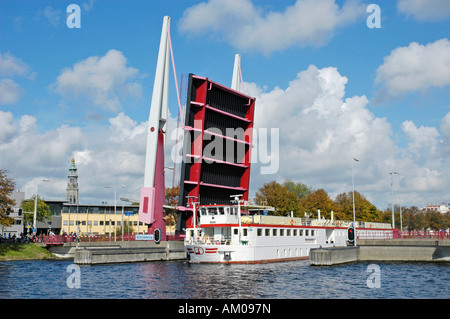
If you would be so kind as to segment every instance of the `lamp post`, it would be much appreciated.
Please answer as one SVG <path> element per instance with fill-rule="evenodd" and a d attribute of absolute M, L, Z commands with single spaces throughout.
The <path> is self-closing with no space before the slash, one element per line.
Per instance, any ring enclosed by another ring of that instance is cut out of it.
<path fill-rule="evenodd" d="M 193 206 L 193 219 L 194 237 L 194 241 L 197 235 L 197 231 L 196 226 L 197 228 L 196 221 L 197 218 L 196 213 L 196 204 L 200 202 L 197 202 L 194 200 L 199 198 L 196 196 L 186 196 L 187 200 L 188 198 L 188 202 L 189 204 L 189 199 L 191 199 L 191 202 Z"/>
<path fill-rule="evenodd" d="M 354 178 L 354 170 L 353 168 L 355 160 L 357 162 L 359 162 L 359 160 L 355 158 L 352 159 L 354 160 L 352 163 L 352 178 L 353 196 L 353 228 L 355 229 L 354 234 L 355 232 L 354 241 L 353 240 L 355 248 L 356 246 L 356 226 L 355 209 L 355 195 Z"/>
<path fill-rule="evenodd" d="M 115 190 L 114 191 L 114 205 L 115 219 L 114 236 L 114 241 L 116 241 L 116 236 L 117 220 L 117 216 L 116 199 L 116 189 L 115 187 L 107 186 L 106 185 L 103 187 L 108 188 Z"/>
<path fill-rule="evenodd" d="M 231 195 L 229 196 L 235 200 L 233 201 L 236 201 L 238 205 L 238 221 L 239 229 L 238 227 L 239 235 L 238 233 L 239 243 L 241 242 L 241 235 L 242 231 L 241 222 L 241 202 L 240 197 L 244 196 L 242 195 L 244 194 L 238 194 L 236 195 Z"/>
<path fill-rule="evenodd" d="M 36 234 L 37 232 L 37 206 L 38 190 L 38 186 L 39 182 L 50 182 L 50 180 L 46 179 L 42 179 L 42 180 L 37 182 L 36 185 L 36 193 L 34 207 L 34 211 L 33 228 L 33 233 Z"/>
<path fill-rule="evenodd" d="M 391 176 L 391 198 L 392 218 L 392 227 L 394 230 L 395 226 L 395 220 L 394 207 L 394 203 L 393 186 L 393 175 L 395 174 L 399 175 L 399 173 L 394 171 L 393 171 L 389 173 Z"/>

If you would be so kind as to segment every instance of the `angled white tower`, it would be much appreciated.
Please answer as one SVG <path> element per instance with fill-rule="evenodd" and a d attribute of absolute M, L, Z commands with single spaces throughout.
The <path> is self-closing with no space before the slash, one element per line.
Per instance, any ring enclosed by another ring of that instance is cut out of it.
<path fill-rule="evenodd" d="M 165 134 L 167 126 L 168 110 L 169 62 L 170 54 L 169 47 L 170 17 L 165 16 L 163 22 L 159 50 L 154 83 L 151 105 L 149 116 L 149 124 L 147 134 L 147 140 L 145 164 L 144 179 L 144 184 L 141 190 L 140 206 L 139 211 L 139 220 L 149 225 L 149 233 L 153 233 L 155 229 L 160 229 L 162 240 L 165 240 L 165 223 L 163 219 L 163 207 L 165 196 L 164 169 L 164 162 Z"/>
<path fill-rule="evenodd" d="M 241 80 L 240 59 L 241 58 L 240 54 L 236 54 L 235 57 L 235 59 L 233 71 L 231 88 L 242 93 L 245 93 L 240 89 L 242 88 L 241 84 Z"/>

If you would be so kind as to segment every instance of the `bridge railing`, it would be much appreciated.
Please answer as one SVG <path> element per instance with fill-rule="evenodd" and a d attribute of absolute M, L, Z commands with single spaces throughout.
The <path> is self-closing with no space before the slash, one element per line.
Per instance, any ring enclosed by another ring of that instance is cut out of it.
<path fill-rule="evenodd" d="M 136 239 L 135 234 L 124 234 L 122 237 L 122 234 L 117 234 L 116 236 L 112 235 L 111 236 L 107 235 L 78 236 L 72 235 L 43 235 L 42 240 L 43 243 L 53 245 L 75 242 L 89 242 L 116 241 L 135 241 Z M 186 235 L 174 234 L 167 234 L 167 240 L 179 241 L 183 241 Z"/>

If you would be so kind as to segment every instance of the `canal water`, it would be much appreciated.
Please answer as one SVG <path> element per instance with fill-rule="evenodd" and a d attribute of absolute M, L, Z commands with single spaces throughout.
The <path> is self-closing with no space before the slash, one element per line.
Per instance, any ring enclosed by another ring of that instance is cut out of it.
<path fill-rule="evenodd" d="M 257 265 L 190 264 L 183 261 L 171 262 L 149 262 L 85 266 L 78 266 L 67 260 L 49 260 L 45 261 L 22 261 L 0 262 L 0 299 L 183 299 L 347 299 L 450 299 L 450 263 L 354 263 L 328 267 L 311 267 L 308 261 L 298 261 Z"/>

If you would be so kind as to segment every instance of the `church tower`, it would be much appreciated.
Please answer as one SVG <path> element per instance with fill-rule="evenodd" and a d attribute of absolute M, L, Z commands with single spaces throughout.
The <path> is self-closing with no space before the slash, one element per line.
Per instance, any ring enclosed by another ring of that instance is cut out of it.
<path fill-rule="evenodd" d="M 75 166 L 75 160 L 76 159 L 72 158 L 68 176 L 68 183 L 66 191 L 66 200 L 71 204 L 78 204 L 79 202 L 79 197 L 78 180 L 77 169 Z"/>

